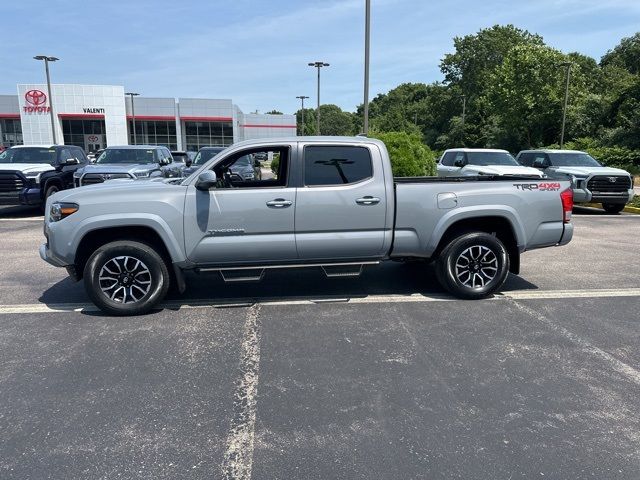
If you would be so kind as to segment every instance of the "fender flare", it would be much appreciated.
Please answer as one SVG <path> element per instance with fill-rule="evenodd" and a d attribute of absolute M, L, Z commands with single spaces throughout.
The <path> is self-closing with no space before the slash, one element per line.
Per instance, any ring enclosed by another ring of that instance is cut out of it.
<path fill-rule="evenodd" d="M 525 244 L 526 238 L 525 230 L 516 211 L 511 207 L 503 205 L 488 205 L 486 206 L 477 206 L 460 208 L 450 211 L 443 215 L 436 225 L 430 238 L 425 248 L 429 255 L 436 251 L 446 231 L 453 225 L 459 221 L 463 220 L 480 219 L 484 217 L 499 217 L 505 219 L 511 226 L 517 244 L 519 248 Z"/>
<path fill-rule="evenodd" d="M 107 214 L 94 217 L 90 217 L 80 222 L 74 231 L 72 238 L 68 246 L 68 251 L 77 252 L 80 244 L 87 234 L 96 230 L 132 227 L 146 227 L 152 229 L 160 238 L 164 244 L 171 258 L 172 263 L 184 263 L 186 258 L 179 240 L 175 236 L 166 221 L 159 216 L 154 214 L 146 214 L 143 216 L 132 214 Z"/>

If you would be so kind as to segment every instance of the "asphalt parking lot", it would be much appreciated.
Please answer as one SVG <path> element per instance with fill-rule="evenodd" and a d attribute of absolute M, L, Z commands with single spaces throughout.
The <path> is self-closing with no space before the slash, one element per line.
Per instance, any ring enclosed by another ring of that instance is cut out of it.
<path fill-rule="evenodd" d="M 183 298 L 171 297 L 161 311 L 132 319 L 101 316 L 89 303 L 82 287 L 39 259 L 37 249 L 42 240 L 42 225 L 37 213 L 7 208 L 0 215 L 0 479 L 188 478 L 321 479 L 339 478 L 392 479 L 475 478 L 640 479 L 640 215 L 609 216 L 592 209 L 575 209 L 575 239 L 566 247 L 528 252 L 522 258 L 522 276 L 509 278 L 502 296 L 478 302 L 457 301 L 439 289 L 429 266 L 394 263 L 366 270 L 360 279 L 325 279 L 319 271 L 270 272 L 262 284 L 226 285 L 216 276 L 189 276 L 190 289 Z"/>

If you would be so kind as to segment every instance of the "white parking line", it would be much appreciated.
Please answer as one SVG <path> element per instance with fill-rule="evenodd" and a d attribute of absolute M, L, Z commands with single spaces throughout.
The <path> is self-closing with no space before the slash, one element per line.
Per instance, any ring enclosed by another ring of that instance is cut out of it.
<path fill-rule="evenodd" d="M 234 414 L 227 439 L 222 468 L 223 478 L 230 480 L 250 480 L 252 471 L 258 380 L 260 357 L 260 326 L 259 315 L 260 305 L 255 305 L 248 310 L 245 322 L 241 347 L 241 361 L 240 366 L 241 376 L 234 393 Z"/>
<path fill-rule="evenodd" d="M 171 310 L 178 310 L 200 308 L 216 308 L 249 307 L 253 305 L 272 306 L 313 305 L 328 303 L 367 304 L 400 303 L 453 302 L 465 301 L 446 294 L 434 294 L 430 295 L 414 294 L 405 295 L 373 295 L 358 297 L 291 298 L 284 300 L 280 298 L 203 299 L 178 301 L 171 301 L 161 304 L 160 308 Z M 532 290 L 507 291 L 484 301 L 498 301 L 506 299 L 519 300 L 532 300 L 586 298 L 619 297 L 640 297 L 640 288 L 629 288 L 625 289 L 594 289 L 572 290 L 546 290 L 542 291 Z M 18 304 L 0 305 L 0 314 L 75 312 L 95 312 L 99 310 L 92 303 L 36 303 L 34 304 Z"/>
<path fill-rule="evenodd" d="M 585 352 L 602 360 L 610 367 L 614 370 L 623 375 L 637 385 L 640 385 L 640 371 L 605 351 L 593 345 L 583 338 L 562 326 L 557 324 L 552 320 L 543 314 L 516 301 L 510 302 L 523 312 L 541 322 L 566 339 L 572 342 Z"/>
<path fill-rule="evenodd" d="M 44 221 L 43 217 L 26 217 L 24 218 L 0 218 L 0 222 L 11 222 L 30 221 L 35 221 L 42 222 Z"/>

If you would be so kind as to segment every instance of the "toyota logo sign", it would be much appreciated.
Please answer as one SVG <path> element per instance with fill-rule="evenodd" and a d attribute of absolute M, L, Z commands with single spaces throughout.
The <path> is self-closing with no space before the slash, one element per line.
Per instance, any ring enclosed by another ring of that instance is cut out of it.
<path fill-rule="evenodd" d="M 25 113 L 46 113 L 50 112 L 50 107 L 44 105 L 47 101 L 47 95 L 40 90 L 33 89 L 27 91 L 24 96 L 25 100 L 27 104 L 23 108 Z"/>
<path fill-rule="evenodd" d="M 88 141 L 90 142 L 94 142 L 94 143 L 98 141 L 98 137 L 96 135 L 92 135 L 88 137 Z"/>
<path fill-rule="evenodd" d="M 30 90 L 25 93 L 25 100 L 32 105 L 37 106 L 43 105 L 47 101 L 47 97 L 45 93 L 39 90 Z"/>

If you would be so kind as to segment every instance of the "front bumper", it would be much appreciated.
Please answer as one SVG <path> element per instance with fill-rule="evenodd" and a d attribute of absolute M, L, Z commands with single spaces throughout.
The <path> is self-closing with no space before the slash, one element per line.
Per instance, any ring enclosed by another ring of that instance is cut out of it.
<path fill-rule="evenodd" d="M 40 188 L 31 188 L 27 187 L 19 191 L 13 192 L 0 192 L 0 205 L 18 206 L 23 205 L 36 206 L 42 203 Z"/>
<path fill-rule="evenodd" d="M 621 204 L 625 204 L 630 202 L 633 198 L 635 193 L 633 189 L 631 189 L 625 192 L 620 192 L 604 193 L 600 192 L 592 194 L 591 198 L 591 202 L 600 203 Z"/>
<path fill-rule="evenodd" d="M 67 267 L 67 264 L 61 259 L 55 257 L 51 251 L 49 247 L 48 243 L 44 243 L 39 247 L 39 252 L 41 259 L 50 264 L 56 267 Z"/>

